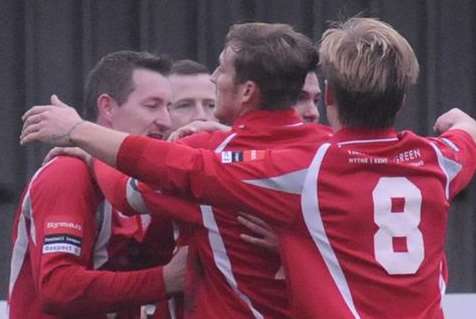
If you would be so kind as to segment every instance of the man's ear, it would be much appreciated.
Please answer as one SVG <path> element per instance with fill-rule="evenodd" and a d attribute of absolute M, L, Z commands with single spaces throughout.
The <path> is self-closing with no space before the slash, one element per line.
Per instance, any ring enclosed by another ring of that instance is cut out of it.
<path fill-rule="evenodd" d="M 325 84 L 325 90 L 324 101 L 326 105 L 333 105 L 335 104 L 335 100 L 333 88 L 329 84 L 326 79 Z"/>
<path fill-rule="evenodd" d="M 115 101 L 109 94 L 103 93 L 97 99 L 96 105 L 98 113 L 98 122 L 101 122 L 101 124 L 111 126 L 114 107 L 118 104 Z"/>
<path fill-rule="evenodd" d="M 245 104 L 250 104 L 259 105 L 259 103 L 258 103 L 261 98 L 261 92 L 259 88 L 256 83 L 257 82 L 251 81 L 246 81 L 242 86 L 242 103 Z"/>

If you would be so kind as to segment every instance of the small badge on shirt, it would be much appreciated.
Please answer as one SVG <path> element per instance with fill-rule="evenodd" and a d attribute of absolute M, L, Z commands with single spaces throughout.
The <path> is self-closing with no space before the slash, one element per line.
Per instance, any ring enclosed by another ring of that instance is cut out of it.
<path fill-rule="evenodd" d="M 53 234 L 45 236 L 42 252 L 43 254 L 56 253 L 66 253 L 75 255 L 80 257 L 81 251 L 81 238 L 79 237 L 73 236 L 69 234 Z"/>
<path fill-rule="evenodd" d="M 247 161 L 259 160 L 264 159 L 265 155 L 265 151 L 263 150 L 248 150 L 244 151 L 227 151 L 221 152 L 221 162 L 224 163 L 229 163 Z"/>

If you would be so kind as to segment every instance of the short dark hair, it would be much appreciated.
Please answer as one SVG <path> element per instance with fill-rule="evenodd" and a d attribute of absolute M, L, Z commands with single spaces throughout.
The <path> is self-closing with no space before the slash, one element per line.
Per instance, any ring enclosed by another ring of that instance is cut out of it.
<path fill-rule="evenodd" d="M 184 75 L 210 74 L 210 72 L 208 68 L 204 65 L 195 61 L 188 59 L 181 59 L 183 60 L 178 60 L 173 63 L 172 65 L 171 74 Z"/>
<path fill-rule="evenodd" d="M 307 73 L 317 65 L 318 59 L 317 51 L 310 39 L 304 35 L 295 31 L 291 26 L 284 24 L 252 23 L 236 24 L 231 27 L 225 39 L 225 48 L 229 47 L 234 52 L 235 82 L 240 83 L 250 80 L 255 82 L 260 90 L 262 99 L 260 109 L 281 109 L 290 107 L 294 105 L 303 86 Z"/>
<path fill-rule="evenodd" d="M 172 64 L 170 58 L 163 56 L 158 56 L 148 52 L 126 51 L 118 51 L 109 54 L 103 57 L 88 74 L 84 88 L 83 101 L 84 116 L 89 120 L 95 121 L 97 118 L 97 98 L 102 94 L 107 94 L 114 98 L 118 104 L 122 104 L 127 101 L 129 94 L 133 91 L 132 74 L 135 69 L 145 69 L 157 72 L 165 76 L 170 74 Z"/>

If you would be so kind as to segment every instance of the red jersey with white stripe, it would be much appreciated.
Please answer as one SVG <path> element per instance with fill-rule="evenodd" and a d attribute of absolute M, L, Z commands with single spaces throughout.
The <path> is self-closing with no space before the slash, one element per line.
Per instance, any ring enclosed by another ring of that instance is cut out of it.
<path fill-rule="evenodd" d="M 289 298 L 286 293 L 285 282 L 279 274 L 281 262 L 277 254 L 245 242 L 240 238 L 240 234 L 250 232 L 237 222 L 238 211 L 234 209 L 225 209 L 203 204 L 196 204 L 180 201 L 156 192 L 151 187 L 131 180 L 127 182 L 124 175 L 119 182 L 98 180 L 101 187 L 105 186 L 113 189 L 103 189 L 107 198 L 120 209 L 130 213 L 139 212 L 155 214 L 165 214 L 186 222 L 200 226 L 195 229 L 191 242 L 198 253 L 203 282 L 191 292 L 185 292 L 194 300 L 188 302 L 192 308 L 188 316 L 192 318 L 289 318 Z M 232 153 L 238 150 L 246 150 L 252 147 L 259 151 L 244 152 L 243 160 L 252 160 L 264 155 L 263 149 L 271 149 L 282 144 L 293 145 L 300 141 L 304 132 L 311 130 L 317 133 L 318 127 L 303 125 L 294 110 L 289 111 L 271 112 L 264 111 L 249 113 L 237 121 L 230 132 L 218 132 L 197 134 L 183 140 L 180 144 L 211 149 L 217 153 L 226 152 Z M 270 136 L 278 136 L 281 143 L 276 145 Z M 268 125 L 264 126 L 260 124 L 264 118 L 271 119 Z M 181 165 L 180 161 L 176 157 L 174 165 Z M 264 137 L 260 141 L 256 137 L 257 133 Z"/>
<path fill-rule="evenodd" d="M 9 318 L 85 318 L 106 318 L 106 313 L 120 310 L 123 317 L 138 305 L 152 302 L 165 297 L 161 268 L 157 267 L 142 271 L 118 272 L 93 270 L 108 266 L 112 268 L 123 268 L 126 262 L 118 263 L 114 258 L 120 253 L 122 258 L 127 257 L 124 246 L 118 246 L 119 238 L 134 237 L 138 240 L 144 240 L 148 237 L 158 237 L 153 231 L 149 234 L 145 232 L 149 225 L 153 222 L 146 218 L 133 219 L 115 214 L 108 203 L 104 202 L 103 198 L 90 176 L 87 166 L 80 160 L 67 157 L 59 157 L 50 162 L 35 174 L 22 197 L 21 204 L 16 214 L 13 235 L 13 247 L 9 293 Z"/>
<path fill-rule="evenodd" d="M 118 167 L 126 173 L 168 191 L 181 191 L 190 196 L 216 205 L 236 207 L 255 214 L 273 224 L 279 237 L 281 253 L 293 302 L 294 317 L 300 318 L 443 318 L 441 295 L 444 291 L 444 245 L 448 208 L 452 199 L 472 178 L 476 169 L 476 145 L 469 135 L 459 130 L 451 130 L 436 138 L 423 138 L 410 132 L 382 131 L 369 132 L 343 129 L 327 140 L 312 130 L 304 131 L 301 143 L 268 150 L 258 159 L 245 161 L 243 152 L 224 152 L 217 154 L 130 136 L 122 144 L 117 157 Z M 268 139 L 278 144 L 281 136 L 268 135 Z M 314 136 L 314 143 L 308 144 L 310 136 Z M 262 135 L 256 134 L 255 138 L 261 142 Z"/>

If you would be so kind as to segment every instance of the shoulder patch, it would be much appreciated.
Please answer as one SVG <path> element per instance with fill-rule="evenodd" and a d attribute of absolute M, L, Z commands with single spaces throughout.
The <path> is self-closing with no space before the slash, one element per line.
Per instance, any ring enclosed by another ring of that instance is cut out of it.
<path fill-rule="evenodd" d="M 66 253 L 75 255 L 80 257 L 81 251 L 81 244 L 82 242 L 80 237 L 69 235 L 71 234 L 53 234 L 45 236 L 42 251 L 43 254 L 56 253 Z"/>
<path fill-rule="evenodd" d="M 265 155 L 265 150 L 248 150 L 244 151 L 225 151 L 221 152 L 221 162 L 223 163 L 227 163 L 240 162 L 247 161 L 260 160 L 264 159 Z"/>

